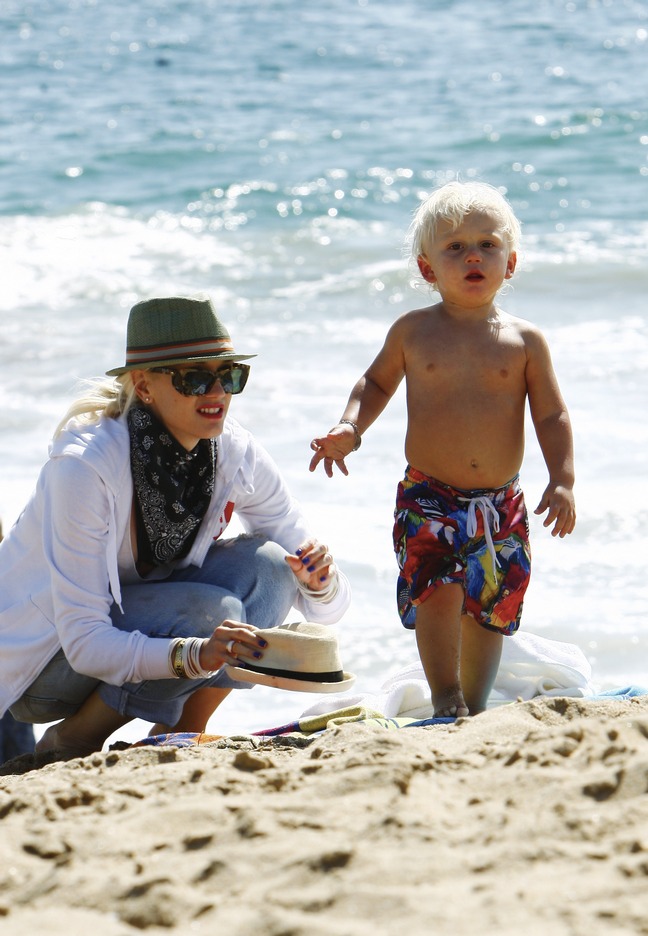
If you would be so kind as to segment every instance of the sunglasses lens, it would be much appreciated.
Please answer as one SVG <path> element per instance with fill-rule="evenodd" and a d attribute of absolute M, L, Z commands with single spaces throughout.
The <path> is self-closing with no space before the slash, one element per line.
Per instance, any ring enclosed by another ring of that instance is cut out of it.
<path fill-rule="evenodd" d="M 226 393 L 237 394 L 243 391 L 249 375 L 249 366 L 245 365 L 234 365 L 230 367 L 222 370 L 218 374 L 218 378 L 223 388 Z"/>
<path fill-rule="evenodd" d="M 204 370 L 193 370 L 182 373 L 176 372 L 173 376 L 173 384 L 176 390 L 186 396 L 201 395 L 207 394 L 215 382 L 215 375 L 208 371 Z"/>
<path fill-rule="evenodd" d="M 183 373 L 177 372 L 173 374 L 173 384 L 176 389 L 185 396 L 204 395 L 210 392 L 212 388 L 217 381 L 221 384 L 223 391 L 228 394 L 238 394 L 244 389 L 249 373 L 249 365 L 235 365 L 225 367 L 214 373 L 206 370 L 190 370 Z"/>

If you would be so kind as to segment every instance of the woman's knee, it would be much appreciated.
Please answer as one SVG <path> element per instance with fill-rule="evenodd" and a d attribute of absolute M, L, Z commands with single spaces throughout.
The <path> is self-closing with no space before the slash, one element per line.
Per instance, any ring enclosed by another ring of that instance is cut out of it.
<path fill-rule="evenodd" d="M 294 576 L 285 559 L 287 553 L 280 545 L 271 540 L 267 540 L 258 547 L 256 554 L 257 564 L 257 582 L 260 576 L 265 576 L 273 580 L 277 579 L 294 584 Z"/>
<path fill-rule="evenodd" d="M 258 546 L 255 555 L 254 569 L 255 573 L 254 578 L 242 598 L 246 608 L 248 622 L 258 627 L 265 628 L 281 624 L 295 602 L 297 591 L 296 578 L 285 560 L 286 551 L 275 542 L 267 541 Z"/>
<path fill-rule="evenodd" d="M 296 579 L 285 560 L 286 552 L 279 544 L 261 536 L 244 536 L 220 547 L 215 547 L 210 558 L 210 569 L 217 577 L 219 584 L 235 596 L 241 607 L 241 615 L 227 614 L 230 619 L 240 620 L 262 628 L 278 625 L 284 620 L 296 598 Z"/>
<path fill-rule="evenodd" d="M 195 589 L 191 596 L 188 614 L 181 617 L 183 624 L 183 636 L 210 637 L 215 629 L 226 620 L 231 620 L 245 623 L 247 619 L 244 605 L 238 597 L 222 589 L 209 586 L 203 586 Z"/>
<path fill-rule="evenodd" d="M 237 595 L 247 605 L 252 597 L 260 592 L 274 591 L 278 588 L 293 587 L 294 577 L 285 560 L 286 552 L 280 545 L 264 536 L 255 534 L 240 536 L 230 541 L 220 542 L 213 546 L 203 566 L 203 574 L 210 580 Z"/>
<path fill-rule="evenodd" d="M 210 551 L 209 558 L 213 560 L 215 571 L 220 572 L 225 575 L 227 579 L 245 577 L 247 572 L 251 577 L 257 579 L 259 567 L 266 567 L 277 570 L 286 567 L 285 559 L 286 551 L 277 543 L 262 534 L 244 534 L 232 540 L 216 543 Z"/>

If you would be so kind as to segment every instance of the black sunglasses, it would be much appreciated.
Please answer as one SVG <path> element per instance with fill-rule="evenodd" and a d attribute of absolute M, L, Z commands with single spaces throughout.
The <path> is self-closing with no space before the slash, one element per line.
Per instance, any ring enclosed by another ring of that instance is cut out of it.
<path fill-rule="evenodd" d="M 172 367 L 154 367 L 149 369 L 153 372 L 172 375 L 172 383 L 177 392 L 186 396 L 200 396 L 209 393 L 216 382 L 220 383 L 224 392 L 228 394 L 237 394 L 242 392 L 247 382 L 251 366 L 245 364 L 235 363 L 221 368 L 214 372 L 200 368 L 182 370 Z"/>

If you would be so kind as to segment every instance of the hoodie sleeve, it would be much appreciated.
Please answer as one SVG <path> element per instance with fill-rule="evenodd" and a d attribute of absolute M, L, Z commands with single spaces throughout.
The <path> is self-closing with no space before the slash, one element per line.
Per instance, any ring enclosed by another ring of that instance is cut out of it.
<path fill-rule="evenodd" d="M 73 456 L 52 458 L 48 466 L 49 479 L 44 494 L 43 545 L 50 576 L 55 625 L 61 645 L 72 667 L 79 672 L 115 685 L 127 682 L 168 677 L 168 640 L 148 637 L 139 632 L 126 633 L 113 627 L 110 616 L 112 601 L 108 571 L 108 552 L 117 548 L 114 524 L 113 496 L 95 470 L 81 459 Z"/>

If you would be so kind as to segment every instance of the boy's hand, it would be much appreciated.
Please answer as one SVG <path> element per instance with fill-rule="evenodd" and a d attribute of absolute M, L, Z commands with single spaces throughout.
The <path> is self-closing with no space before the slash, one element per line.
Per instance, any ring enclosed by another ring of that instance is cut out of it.
<path fill-rule="evenodd" d="M 545 490 L 539 504 L 534 512 L 537 516 L 548 510 L 548 514 L 543 523 L 543 527 L 549 527 L 553 522 L 554 526 L 551 535 L 563 537 L 572 532 L 575 526 L 576 518 L 574 497 L 571 489 L 561 485 L 555 485 L 549 484 Z"/>
<path fill-rule="evenodd" d="M 329 478 L 333 476 L 333 462 L 337 466 L 341 473 L 348 477 L 348 471 L 344 459 L 353 451 L 356 441 L 355 433 L 352 427 L 342 423 L 330 430 L 326 436 L 313 439 L 310 445 L 311 449 L 316 453 L 311 460 L 309 470 L 314 471 L 320 462 L 324 461 L 324 469 Z"/>

